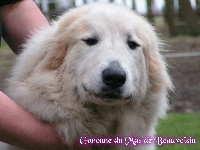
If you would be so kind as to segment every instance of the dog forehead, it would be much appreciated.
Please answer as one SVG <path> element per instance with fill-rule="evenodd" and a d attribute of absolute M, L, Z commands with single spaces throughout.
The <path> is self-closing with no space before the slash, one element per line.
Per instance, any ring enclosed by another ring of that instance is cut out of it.
<path fill-rule="evenodd" d="M 120 24 L 124 24 L 124 26 L 128 26 L 128 22 L 132 24 L 134 23 L 135 14 L 127 8 L 120 6 L 111 4 L 105 5 L 105 4 L 103 5 L 94 5 L 94 8 L 92 5 L 88 7 L 90 7 L 92 8 L 90 12 L 88 12 L 88 17 L 90 21 L 90 22 L 103 23 L 107 23 L 109 22 L 110 24 L 115 23 Z"/>
<path fill-rule="evenodd" d="M 142 43 L 152 43 L 152 40 L 157 40 L 156 36 L 154 32 L 154 28 L 150 25 L 146 19 L 141 16 L 137 14 L 132 10 L 129 9 L 124 6 L 113 4 L 95 3 L 87 5 L 77 8 L 73 9 L 63 15 L 58 22 L 57 26 L 58 30 L 57 34 L 63 34 L 67 35 L 71 39 L 79 39 L 87 36 L 90 37 L 90 36 L 109 35 L 106 33 L 113 33 L 110 35 L 121 35 L 124 37 L 129 37 L 134 39 L 138 39 L 142 40 Z"/>
<path fill-rule="evenodd" d="M 87 5 L 77 8 L 73 9 L 63 15 L 60 19 L 58 26 L 58 28 L 62 29 L 60 33 L 64 31 L 62 30 L 67 28 L 71 30 L 73 29 L 69 28 L 70 27 L 71 27 L 80 29 L 80 25 L 82 28 L 86 29 L 90 28 L 90 32 L 93 29 L 97 31 L 101 30 L 100 31 L 104 28 L 114 30 L 116 26 L 117 27 L 117 31 L 120 31 L 120 29 L 125 30 L 127 30 L 124 32 L 128 32 L 135 29 L 135 27 L 142 26 L 145 22 L 142 21 L 143 20 L 142 17 L 138 16 L 135 12 L 123 6 L 118 5 L 114 4 L 113 4 L 96 3 Z M 142 24 L 141 21 L 143 22 Z"/>
<path fill-rule="evenodd" d="M 89 29 L 84 31 L 86 31 L 92 32 L 93 33 L 101 34 L 110 32 L 127 34 L 134 33 L 135 27 L 138 23 L 137 24 L 138 19 L 137 18 L 138 16 L 132 11 L 127 8 L 125 8 L 121 6 L 117 6 L 109 4 L 103 5 L 90 5 L 83 8 L 77 9 L 77 11 L 82 12 L 75 22 L 74 23 L 74 28 L 78 29 L 81 25 L 84 29 Z"/>

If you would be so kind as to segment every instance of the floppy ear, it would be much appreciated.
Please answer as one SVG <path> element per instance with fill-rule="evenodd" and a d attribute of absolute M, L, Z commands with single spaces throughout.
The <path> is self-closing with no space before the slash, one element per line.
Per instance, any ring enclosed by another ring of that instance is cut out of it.
<path fill-rule="evenodd" d="M 171 89 L 172 87 L 172 85 L 170 77 L 167 71 L 167 65 L 163 57 L 158 51 L 158 48 L 154 48 L 157 49 L 157 50 L 148 54 L 146 59 L 147 59 L 149 75 L 149 79 L 150 87 L 151 92 L 155 93 L 159 93 L 159 92 L 164 90 Z"/>
<path fill-rule="evenodd" d="M 45 69 L 49 71 L 53 70 L 57 70 L 63 63 L 64 59 L 65 58 L 68 47 L 68 43 L 65 44 L 67 45 L 62 45 L 64 44 L 59 45 L 59 43 L 56 43 L 56 45 L 54 49 L 50 52 L 49 53 L 48 60 L 47 58 L 47 63 L 45 65 Z"/>
<path fill-rule="evenodd" d="M 64 59 L 67 54 L 67 53 L 70 48 L 74 43 L 74 39 L 73 35 L 75 34 L 72 28 L 73 25 L 76 20 L 80 17 L 81 11 L 75 9 L 68 12 L 67 12 L 63 15 L 56 21 L 53 23 L 52 28 L 56 29 L 55 32 L 53 39 L 49 45 L 51 46 L 50 49 L 48 56 L 47 64 L 45 65 L 45 69 L 48 70 L 57 70 L 63 63 Z"/>
<path fill-rule="evenodd" d="M 143 23 L 144 27 L 138 27 L 138 29 L 136 31 L 137 36 L 142 40 L 143 44 L 143 52 L 145 56 L 147 68 L 148 70 L 148 74 L 150 87 L 150 91 L 156 94 L 164 90 L 165 91 L 169 89 L 172 89 L 172 85 L 170 77 L 167 71 L 167 65 L 163 57 L 160 53 L 161 52 L 163 47 L 161 45 L 160 41 L 155 32 L 153 27 L 150 25 L 146 23 Z"/>

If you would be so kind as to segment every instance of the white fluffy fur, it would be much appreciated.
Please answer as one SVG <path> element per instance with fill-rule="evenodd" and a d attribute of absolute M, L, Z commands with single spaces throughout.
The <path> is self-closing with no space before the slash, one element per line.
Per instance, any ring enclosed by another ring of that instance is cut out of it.
<path fill-rule="evenodd" d="M 55 124 L 59 133 L 65 140 L 68 145 L 72 144 L 81 136 L 98 137 L 102 136 L 111 137 L 121 136 L 122 137 L 130 136 L 141 137 L 155 137 L 154 131 L 158 118 L 163 117 L 168 106 L 167 96 L 167 92 L 171 87 L 170 78 L 166 70 L 166 65 L 160 53 L 161 48 L 159 40 L 152 26 L 143 18 L 132 11 L 120 6 L 109 4 L 92 4 L 80 8 L 71 10 L 63 15 L 49 27 L 35 33 L 24 45 L 23 52 L 18 58 L 16 64 L 13 69 L 8 84 L 8 90 L 7 94 L 20 105 L 40 119 Z M 102 84 L 101 74 L 104 69 L 109 66 L 112 62 L 118 62 L 126 73 L 127 79 L 123 87 L 122 98 L 108 102 L 109 100 L 100 98 L 94 95 L 102 90 L 100 88 Z M 129 146 L 94 146 L 94 149 L 120 149 L 149 150 L 154 149 L 154 143 L 149 145 Z M 90 38 L 95 36 L 98 40 L 97 45 L 89 46 L 81 39 Z M 127 42 L 129 38 L 141 45 L 132 51 L 128 46 Z M 131 94 L 131 99 L 127 100 L 124 99 Z M 83 85 L 87 87 L 88 91 L 83 90 Z"/>

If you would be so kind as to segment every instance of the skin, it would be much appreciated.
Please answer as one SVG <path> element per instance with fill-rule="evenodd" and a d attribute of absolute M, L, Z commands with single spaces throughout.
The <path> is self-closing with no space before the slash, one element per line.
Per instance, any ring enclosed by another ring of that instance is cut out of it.
<path fill-rule="evenodd" d="M 49 25 L 48 21 L 47 20 L 32 0 L 24 0 L 13 4 L 0 7 L 0 18 L 2 22 L 3 32 L 3 37 L 10 47 L 16 54 L 19 52 L 20 46 L 33 31 L 39 28 L 44 27 Z"/>
<path fill-rule="evenodd" d="M 0 113 L 4 115 L 0 115 L 0 140 L 7 143 L 25 148 L 40 149 L 63 149 L 67 147 L 62 143 L 62 142 L 56 132 L 56 131 L 53 126 L 51 126 L 42 122 L 41 122 L 35 118 L 29 113 L 24 110 L 3 93 L 1 91 L 0 96 Z"/>
<path fill-rule="evenodd" d="M 0 92 L 0 114 L 4 114 L 0 116 L 0 141 L 21 147 L 25 148 L 41 150 L 39 149 L 51 149 L 55 150 L 58 149 L 60 150 L 65 149 L 65 150 L 69 148 L 60 138 L 57 133 L 54 126 L 40 121 L 15 103 L 15 102 L 5 95 L 4 93 Z M 28 36 L 30 36 L 32 32 L 38 29 L 49 25 L 48 21 L 43 15 L 36 5 L 32 0 L 24 0 L 17 3 L 4 6 L 0 7 L 0 19 L 2 24 L 3 30 L 3 37 L 15 54 L 18 54 L 20 51 L 20 46 L 24 43 Z M 89 147 L 82 147 L 77 143 L 72 146 L 76 149 L 92 149 Z"/>

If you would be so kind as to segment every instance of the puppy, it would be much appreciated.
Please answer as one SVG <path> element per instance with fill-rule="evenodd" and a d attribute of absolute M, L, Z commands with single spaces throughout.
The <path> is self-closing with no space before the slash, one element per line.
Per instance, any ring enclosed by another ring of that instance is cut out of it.
<path fill-rule="evenodd" d="M 82 137 L 99 138 L 107 137 L 113 140 L 117 137 L 136 137 L 140 139 L 148 137 L 154 138 L 155 132 L 155 127 L 159 118 L 164 116 L 168 106 L 167 93 L 172 86 L 165 62 L 160 53 L 163 49 L 153 27 L 143 18 L 132 11 L 124 7 L 112 4 L 91 4 L 79 8 L 73 9 L 61 16 L 57 21 L 53 22 L 51 26 L 34 33 L 24 46 L 22 52 L 19 56 L 9 79 L 8 84 L 7 94 L 20 105 L 36 117 L 51 124 L 55 124 L 58 132 L 68 145 L 72 145 L 76 141 Z M 115 149 L 150 150 L 154 149 L 154 141 L 150 144 L 138 144 L 138 146 L 121 144 L 94 144 L 93 149 Z"/>

